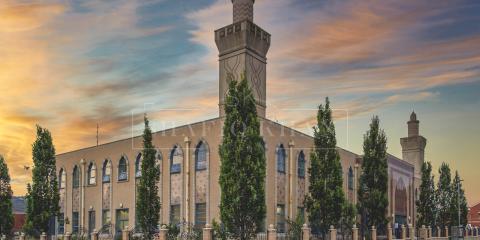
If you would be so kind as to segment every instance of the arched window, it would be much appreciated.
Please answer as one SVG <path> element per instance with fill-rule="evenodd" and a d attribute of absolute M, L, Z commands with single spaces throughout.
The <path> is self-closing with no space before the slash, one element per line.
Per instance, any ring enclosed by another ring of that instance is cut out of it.
<path fill-rule="evenodd" d="M 205 170 L 207 167 L 207 149 L 205 144 L 202 140 L 197 146 L 195 153 L 195 166 L 197 171 L 200 170 Z"/>
<path fill-rule="evenodd" d="M 66 186 L 66 174 L 64 169 L 62 169 L 64 168 L 60 169 L 59 176 L 59 189 L 64 189 Z"/>
<path fill-rule="evenodd" d="M 170 159 L 171 166 L 170 164 L 170 173 L 173 174 L 181 173 L 181 164 L 183 160 L 183 153 L 179 147 L 177 146 L 176 146 L 172 149 Z"/>
<path fill-rule="evenodd" d="M 354 175 L 352 167 L 349 167 L 348 174 L 348 188 L 349 190 L 353 190 L 354 188 L 353 184 L 354 180 Z"/>
<path fill-rule="evenodd" d="M 285 173 L 285 168 L 286 168 L 285 164 L 286 160 L 286 154 L 285 150 L 283 146 L 283 144 L 282 144 L 278 147 L 277 152 L 277 171 L 281 173 Z"/>
<path fill-rule="evenodd" d="M 74 188 L 78 188 L 80 185 L 80 171 L 78 167 L 79 166 L 75 166 L 73 170 L 72 179 L 72 187 Z"/>
<path fill-rule="evenodd" d="M 110 182 L 111 170 L 111 164 L 109 160 L 105 160 L 103 164 L 102 175 L 102 181 L 105 183 Z"/>
<path fill-rule="evenodd" d="M 298 158 L 298 177 L 303 178 L 305 177 L 305 155 L 303 151 L 301 151 Z"/>
<path fill-rule="evenodd" d="M 92 162 L 91 162 L 88 167 L 88 183 L 89 185 L 93 185 L 96 184 L 96 167 L 94 163 Z"/>
<path fill-rule="evenodd" d="M 119 161 L 118 170 L 118 180 L 120 181 L 124 181 L 128 179 L 128 167 L 126 158 L 123 155 Z"/>
<path fill-rule="evenodd" d="M 135 177 L 137 178 L 141 177 L 142 174 L 141 169 L 141 165 L 142 155 L 143 154 L 139 153 L 136 158 L 135 165 Z"/>

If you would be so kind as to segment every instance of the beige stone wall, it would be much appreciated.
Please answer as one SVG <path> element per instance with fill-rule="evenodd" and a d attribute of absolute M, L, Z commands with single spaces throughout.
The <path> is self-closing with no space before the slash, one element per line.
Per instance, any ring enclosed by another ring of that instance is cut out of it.
<path fill-rule="evenodd" d="M 220 190 L 218 181 L 220 170 L 220 162 L 218 154 L 218 148 L 221 140 L 222 122 L 219 118 L 202 122 L 154 133 L 153 138 L 154 144 L 163 158 L 159 163 L 161 167 L 160 196 L 162 204 L 161 215 L 161 223 L 169 223 L 170 205 L 174 203 L 181 203 L 183 208 L 181 212 L 182 217 L 191 222 L 195 222 L 195 203 L 207 202 L 207 221 L 210 222 L 214 219 L 219 219 Z M 116 209 L 129 208 L 129 225 L 134 227 L 135 211 L 135 157 L 141 150 L 141 138 L 137 137 L 57 155 L 57 170 L 64 168 L 67 172 L 64 207 L 65 211 L 65 216 L 71 219 L 72 209 L 77 208 L 82 210 L 80 223 L 87 228 L 87 222 L 88 211 L 96 211 L 96 228 L 99 229 L 102 221 L 102 209 L 109 207 L 112 223 L 115 223 Z M 262 119 L 261 128 L 266 145 L 267 174 L 266 181 L 266 199 L 267 209 L 266 224 L 276 224 L 276 207 L 277 203 L 285 204 L 285 214 L 287 218 L 296 216 L 298 207 L 303 207 L 304 195 L 308 192 L 309 178 L 307 170 L 310 164 L 310 155 L 313 139 L 309 136 L 271 121 Z M 83 158 L 87 167 L 89 162 L 94 162 L 97 167 L 97 184 L 86 186 L 86 177 L 82 182 L 77 194 L 73 194 L 71 176 L 74 165 L 80 165 Z M 358 164 L 358 155 L 339 148 L 344 178 L 344 184 L 345 194 L 349 194 L 347 186 L 349 167 L 355 168 L 355 194 L 358 184 L 359 169 Z M 200 141 L 204 141 L 208 145 L 207 164 L 207 170 L 201 171 L 195 171 L 195 148 Z M 183 152 L 182 173 L 170 175 L 170 155 L 174 146 L 180 146 Z M 284 174 L 277 174 L 276 149 L 281 143 L 285 147 L 286 157 L 286 170 Z M 128 160 L 128 179 L 124 181 L 118 181 L 118 162 L 122 155 Z M 104 159 L 110 159 L 112 167 L 111 182 L 106 184 L 102 184 L 102 168 Z M 298 156 L 301 150 L 305 155 L 306 174 L 305 178 L 298 178 Z M 66 225 L 66 231 L 71 231 L 71 225 Z M 84 196 L 80 193 L 84 189 Z M 75 202 L 72 197 L 76 198 Z"/>

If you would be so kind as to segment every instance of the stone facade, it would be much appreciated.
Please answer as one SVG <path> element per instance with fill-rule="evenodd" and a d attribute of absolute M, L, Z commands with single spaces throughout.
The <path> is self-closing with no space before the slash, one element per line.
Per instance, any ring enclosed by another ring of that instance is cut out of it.
<path fill-rule="evenodd" d="M 215 31 L 215 39 L 219 52 L 219 95 L 220 117 L 153 133 L 153 143 L 157 148 L 157 162 L 160 169 L 159 194 L 161 201 L 160 224 L 168 224 L 174 219 L 192 223 L 201 222 L 211 223 L 214 219 L 219 220 L 220 191 L 219 183 L 220 163 L 218 152 L 222 137 L 222 130 L 224 117 L 223 106 L 229 79 L 238 79 L 245 72 L 250 85 L 253 89 L 259 115 L 262 135 L 266 145 L 266 198 L 267 212 L 265 222 L 265 230 L 270 223 L 277 227 L 284 219 L 293 218 L 304 211 L 304 200 L 309 188 L 309 158 L 313 144 L 313 137 L 265 118 L 266 98 L 266 57 L 270 44 L 270 34 L 253 23 L 253 0 L 233 0 L 235 23 Z M 88 232 L 98 229 L 104 229 L 106 224 L 111 224 L 113 234 L 121 234 L 120 226 L 134 227 L 136 219 L 135 207 L 137 176 L 136 170 L 141 162 L 140 154 L 142 143 L 141 135 L 131 138 L 73 151 L 57 155 L 57 171 L 62 183 L 61 210 L 65 219 L 72 219 L 73 212 L 79 212 L 78 227 Z M 396 222 L 409 221 L 414 222 L 415 211 L 414 206 L 415 193 L 418 185 L 417 168 L 423 159 L 425 140 L 418 133 L 418 122 L 415 116 L 409 123 L 409 137 L 400 140 L 404 150 L 403 159 L 388 155 L 389 187 L 389 207 L 388 213 Z M 355 203 L 362 160 L 360 155 L 338 148 L 344 177 L 344 191 L 350 202 Z M 80 172 L 78 186 L 74 188 L 72 173 L 76 166 Z M 73 228 L 71 220 L 65 227 L 65 231 L 72 232 Z M 94 175 L 88 172 L 91 164 L 97 167 Z M 86 180 L 95 175 L 95 185 Z"/>

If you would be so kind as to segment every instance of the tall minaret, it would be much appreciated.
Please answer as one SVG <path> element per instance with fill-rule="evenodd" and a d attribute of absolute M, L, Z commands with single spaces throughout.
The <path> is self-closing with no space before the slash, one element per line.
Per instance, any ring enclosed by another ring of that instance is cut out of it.
<path fill-rule="evenodd" d="M 253 91 L 256 102 L 258 116 L 265 118 L 266 100 L 266 57 L 270 44 L 270 34 L 265 31 L 253 23 L 253 10 L 254 0 L 232 0 L 233 6 L 233 24 L 226 26 L 215 31 L 215 40 L 219 53 L 219 107 L 220 117 L 224 116 L 224 103 L 228 87 L 229 80 L 234 79 L 240 82 L 243 73 Z"/>

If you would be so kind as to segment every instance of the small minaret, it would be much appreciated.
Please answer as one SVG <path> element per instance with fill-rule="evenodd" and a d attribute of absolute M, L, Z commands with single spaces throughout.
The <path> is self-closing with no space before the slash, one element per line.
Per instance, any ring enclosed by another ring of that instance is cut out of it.
<path fill-rule="evenodd" d="M 417 213 L 417 209 L 414 202 L 418 199 L 418 195 L 419 189 L 421 182 L 421 170 L 424 160 L 425 153 L 425 149 L 427 141 L 424 137 L 420 135 L 419 128 L 419 123 L 420 123 L 417 119 L 416 112 L 411 112 L 410 119 L 407 123 L 408 127 L 408 137 L 402 138 L 400 140 L 402 148 L 402 156 L 403 160 L 411 164 L 414 168 L 413 184 L 413 188 L 410 196 L 413 196 L 409 199 L 413 207 L 412 220 L 415 225 Z"/>
<path fill-rule="evenodd" d="M 258 116 L 265 118 L 266 104 L 266 55 L 270 46 L 270 34 L 253 23 L 253 10 L 254 0 L 232 0 L 233 8 L 233 24 L 228 25 L 215 31 L 215 40 L 219 53 L 219 111 L 220 117 L 224 117 L 224 105 L 229 83 L 233 79 L 239 81 L 244 74 L 252 90 L 256 103 Z"/>
<path fill-rule="evenodd" d="M 419 120 L 417 120 L 417 116 L 415 112 L 411 112 L 410 119 L 407 123 L 408 127 L 408 137 L 402 138 L 401 137 L 401 141 L 403 160 L 408 162 L 412 164 L 415 168 L 415 178 L 421 179 L 421 168 L 424 161 L 424 153 L 427 141 L 424 137 L 420 135 L 419 130 Z"/>

